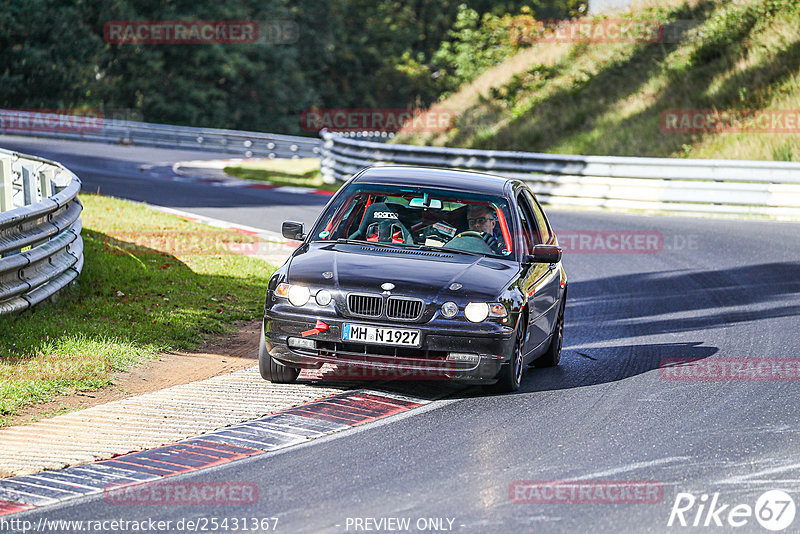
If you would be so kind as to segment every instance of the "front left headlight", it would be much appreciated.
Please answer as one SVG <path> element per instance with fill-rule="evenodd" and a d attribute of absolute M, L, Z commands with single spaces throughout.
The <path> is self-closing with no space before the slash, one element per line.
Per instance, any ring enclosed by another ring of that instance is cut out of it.
<path fill-rule="evenodd" d="M 470 321 L 475 323 L 484 321 L 487 317 L 505 318 L 508 314 L 506 308 L 502 303 L 492 302 L 494 303 L 476 302 L 471 302 L 465 307 L 464 311 L 466 318 Z"/>
<path fill-rule="evenodd" d="M 458 306 L 453 301 L 449 301 L 442 304 L 441 311 L 442 315 L 446 318 L 453 318 L 458 312 Z"/>
<path fill-rule="evenodd" d="M 483 302 L 470 302 L 465 306 L 464 312 L 467 319 L 472 322 L 478 323 L 486 319 L 489 314 L 489 307 L 487 303 Z"/>

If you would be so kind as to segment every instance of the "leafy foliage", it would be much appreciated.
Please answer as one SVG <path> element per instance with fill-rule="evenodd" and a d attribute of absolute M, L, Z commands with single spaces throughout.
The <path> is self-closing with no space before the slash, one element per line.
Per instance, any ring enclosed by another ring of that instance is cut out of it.
<path fill-rule="evenodd" d="M 312 107 L 394 107 L 425 106 L 436 100 L 440 93 L 506 56 L 509 49 L 498 21 L 530 2 L 477 0 L 417 0 L 409 3 L 396 0 L 230 0 L 223 3 L 209 0 L 6 0 L 0 15 L 0 106 L 7 108 L 57 109 L 78 108 L 129 109 L 145 121 L 302 134 L 299 118 L 302 111 Z M 179 45 L 107 44 L 103 38 L 104 24 L 110 21 L 173 20 L 253 20 L 261 23 L 292 19 L 299 26 L 299 39 L 293 44 Z M 574 0 L 537 0 L 531 13 L 560 17 L 576 13 L 580 2 Z M 469 55 L 478 61 L 470 66 Z"/>

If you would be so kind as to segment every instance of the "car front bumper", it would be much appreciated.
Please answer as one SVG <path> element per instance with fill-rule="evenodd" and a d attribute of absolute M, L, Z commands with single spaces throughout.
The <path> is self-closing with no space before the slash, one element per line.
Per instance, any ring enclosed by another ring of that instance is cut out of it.
<path fill-rule="evenodd" d="M 493 383 L 503 364 L 508 362 L 514 340 L 513 329 L 490 322 L 466 325 L 462 322 L 435 320 L 425 324 L 384 322 L 362 319 L 316 317 L 267 311 L 264 322 L 265 342 L 269 354 L 281 364 L 294 367 L 318 369 L 324 364 L 333 364 L 339 371 L 332 375 L 352 379 L 456 380 L 469 383 Z M 421 340 L 420 347 L 396 347 L 367 343 L 352 343 L 341 340 L 343 323 L 420 330 Z M 288 340 L 293 337 L 314 340 L 314 348 L 289 347 Z M 447 358 L 452 353 L 474 355 L 472 361 L 456 361 Z M 325 331 L 314 331 L 317 319 L 323 320 L 329 326 Z"/>

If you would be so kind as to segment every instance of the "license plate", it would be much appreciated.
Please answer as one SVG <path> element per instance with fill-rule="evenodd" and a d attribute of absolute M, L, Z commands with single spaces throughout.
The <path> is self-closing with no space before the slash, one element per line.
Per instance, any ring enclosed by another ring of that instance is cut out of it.
<path fill-rule="evenodd" d="M 345 323 L 342 330 L 342 337 L 343 341 L 352 341 L 377 344 L 407 346 L 420 346 L 420 330 L 392 328 L 388 327 L 377 327 Z"/>

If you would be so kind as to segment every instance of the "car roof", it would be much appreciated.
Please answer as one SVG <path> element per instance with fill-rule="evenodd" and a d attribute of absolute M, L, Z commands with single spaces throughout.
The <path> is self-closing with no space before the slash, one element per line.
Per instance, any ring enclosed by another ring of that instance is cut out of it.
<path fill-rule="evenodd" d="M 441 187 L 478 193 L 505 196 L 505 186 L 512 180 L 502 177 L 478 172 L 439 168 L 392 165 L 388 166 L 370 167 L 360 172 L 353 182 L 407 186 L 412 185 L 436 187 Z"/>

